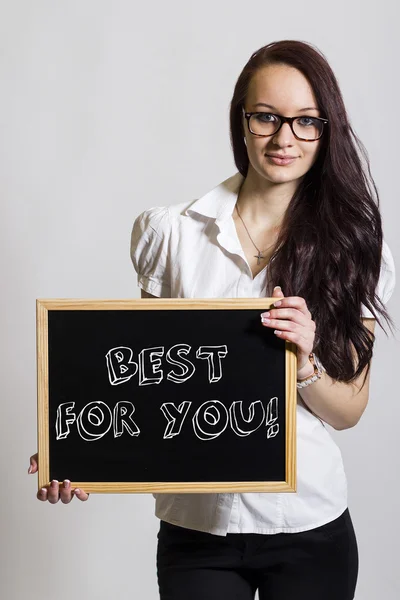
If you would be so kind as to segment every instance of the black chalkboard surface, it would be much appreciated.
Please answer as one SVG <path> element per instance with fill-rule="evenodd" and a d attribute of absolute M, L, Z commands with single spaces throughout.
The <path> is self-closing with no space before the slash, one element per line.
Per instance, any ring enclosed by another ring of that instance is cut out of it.
<path fill-rule="evenodd" d="M 133 300 L 37 300 L 39 489 L 53 480 L 70 479 L 73 487 L 81 487 L 88 492 L 139 492 L 296 491 L 295 466 L 296 357 L 295 346 L 278 338 L 260 323 L 260 313 L 272 306 L 273 298 L 195 299 L 146 299 Z"/>

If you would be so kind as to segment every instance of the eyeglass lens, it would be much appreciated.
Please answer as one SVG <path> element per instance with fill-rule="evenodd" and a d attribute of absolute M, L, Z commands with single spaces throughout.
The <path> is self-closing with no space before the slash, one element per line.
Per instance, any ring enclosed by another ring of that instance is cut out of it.
<path fill-rule="evenodd" d="M 258 135 L 273 135 L 278 129 L 281 123 L 281 119 L 273 114 L 267 113 L 257 113 L 250 117 L 249 125 L 252 132 Z M 323 127 L 323 122 L 308 116 L 303 116 L 293 120 L 293 129 L 296 135 L 300 138 L 310 140 L 317 139 L 322 135 Z"/>

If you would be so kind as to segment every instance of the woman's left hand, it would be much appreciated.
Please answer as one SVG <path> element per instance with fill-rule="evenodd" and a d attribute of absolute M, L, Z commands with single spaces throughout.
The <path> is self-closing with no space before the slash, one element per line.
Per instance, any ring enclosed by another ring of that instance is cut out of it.
<path fill-rule="evenodd" d="M 297 345 L 297 363 L 298 367 L 297 371 L 298 377 L 306 377 L 311 370 L 312 365 L 309 359 L 309 355 L 312 351 L 314 344 L 316 326 L 311 316 L 304 298 L 296 296 L 287 297 L 285 298 L 280 287 L 276 287 L 273 292 L 273 297 L 278 299 L 273 303 L 280 302 L 279 306 L 261 314 L 262 324 L 267 327 L 274 327 L 274 332 L 277 336 Z"/>

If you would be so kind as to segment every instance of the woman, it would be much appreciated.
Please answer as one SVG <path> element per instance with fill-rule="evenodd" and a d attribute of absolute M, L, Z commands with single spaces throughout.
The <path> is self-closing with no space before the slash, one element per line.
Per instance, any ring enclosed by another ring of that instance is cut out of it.
<path fill-rule="evenodd" d="M 132 230 L 131 255 L 143 297 L 277 297 L 276 308 L 261 316 L 264 327 L 272 327 L 276 335 L 297 345 L 298 371 L 297 433 L 297 492 L 292 494 L 156 494 L 156 515 L 161 519 L 157 553 L 157 568 L 161 599 L 252 599 L 258 589 L 260 599 L 348 600 L 354 598 L 358 569 L 357 543 L 347 504 L 347 484 L 340 451 L 325 426 L 326 422 L 338 431 L 356 425 L 367 405 L 375 321 L 381 315 L 392 324 L 385 308 L 396 282 L 392 254 L 383 239 L 378 193 L 369 172 L 368 158 L 350 125 L 336 78 L 323 55 L 311 45 L 296 41 L 282 41 L 266 45 L 252 55 L 236 82 L 230 110 L 231 141 L 237 172 L 197 201 L 149 208 L 137 217 Z M 72 492 L 56 486 L 38 497 L 43 500 L 70 502 Z M 357 148 L 362 150 L 367 168 L 363 167 Z M 31 457 L 32 473 L 36 470 L 36 457 Z M 88 497 L 81 489 L 81 500 Z"/>

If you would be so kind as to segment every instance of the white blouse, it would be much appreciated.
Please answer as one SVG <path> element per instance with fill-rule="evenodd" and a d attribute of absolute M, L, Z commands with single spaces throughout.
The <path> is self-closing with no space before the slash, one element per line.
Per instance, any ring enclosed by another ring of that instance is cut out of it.
<path fill-rule="evenodd" d="M 165 206 L 156 206 L 143 211 L 134 222 L 131 239 L 131 257 L 136 273 L 139 287 L 156 297 L 189 298 L 269 297 L 273 294 L 267 280 L 268 264 L 254 278 L 240 243 L 232 216 L 243 176 L 238 172 L 197 200 Z M 311 413 L 297 392 L 297 491 L 293 493 L 239 493 L 153 494 L 156 500 L 155 515 L 161 519 L 173 524 L 222 536 L 228 533 L 261 533 L 268 534 L 301 532 L 320 526 L 340 516 L 347 507 L 347 482 L 340 450 L 322 420 Z M 392 253 L 384 241 L 380 276 L 377 293 L 385 305 L 391 296 L 395 285 L 395 269 Z M 362 317 L 374 317 L 363 305 Z"/>

